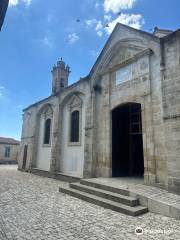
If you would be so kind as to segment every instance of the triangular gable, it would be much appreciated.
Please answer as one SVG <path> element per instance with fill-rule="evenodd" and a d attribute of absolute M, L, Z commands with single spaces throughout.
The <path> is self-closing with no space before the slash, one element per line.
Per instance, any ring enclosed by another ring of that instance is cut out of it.
<path fill-rule="evenodd" d="M 70 109 L 71 108 L 78 106 L 81 106 L 82 104 L 82 99 L 78 96 L 75 94 L 73 94 L 73 95 L 70 99 L 68 104 Z"/>
<path fill-rule="evenodd" d="M 104 47 L 98 57 L 89 74 L 90 78 L 91 77 L 95 74 L 96 76 L 96 73 L 100 66 L 101 69 L 103 67 L 99 65 L 103 65 L 103 62 L 108 61 L 106 58 L 110 58 L 110 55 L 109 57 L 111 50 L 113 53 L 112 52 L 111 54 L 116 54 L 116 44 L 121 41 L 122 42 L 118 44 L 120 45 L 121 43 L 123 47 L 124 44 L 124 46 L 130 44 L 132 48 L 133 44 L 134 46 L 134 48 L 138 48 L 138 45 L 139 45 L 139 51 L 146 49 L 149 46 L 145 46 L 141 48 L 140 45 L 143 45 L 143 38 L 149 38 L 153 41 L 159 42 L 159 38 L 147 32 L 141 31 L 143 30 L 138 30 L 123 24 L 119 23 L 117 23 L 113 31 L 107 41 Z M 118 39 L 116 39 L 117 33 L 118 35 L 120 31 L 125 31 L 125 33 L 127 29 L 127 32 L 131 32 L 133 34 L 128 34 L 132 36 L 130 37 L 125 37 L 124 34 Z M 141 40 L 141 44 L 138 44 L 137 44 L 139 40 L 139 43 Z M 131 37 L 134 35 L 136 37 Z M 114 47 L 114 51 L 113 49 Z M 109 54 L 108 52 L 109 50 Z"/>

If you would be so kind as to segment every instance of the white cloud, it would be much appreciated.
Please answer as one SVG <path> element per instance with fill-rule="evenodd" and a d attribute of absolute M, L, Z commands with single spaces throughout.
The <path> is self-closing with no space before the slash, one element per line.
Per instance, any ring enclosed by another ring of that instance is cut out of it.
<path fill-rule="evenodd" d="M 88 20 L 87 19 L 86 24 L 88 28 L 93 28 L 99 37 L 101 37 L 103 34 L 103 27 L 104 29 L 102 22 L 103 21 L 99 21 L 96 19 L 90 19 L 92 20 Z"/>
<path fill-rule="evenodd" d="M 95 19 L 89 19 L 91 20 L 86 20 L 86 22 L 85 22 L 87 26 L 88 27 L 92 27 L 96 24 L 97 24 L 98 21 Z"/>
<path fill-rule="evenodd" d="M 121 10 L 125 9 L 129 9 L 133 7 L 133 3 L 134 4 L 136 0 L 104 0 L 104 11 L 107 13 L 111 12 L 116 13 L 117 13 Z"/>
<path fill-rule="evenodd" d="M 21 104 L 20 104 L 16 107 L 21 110 L 23 109 L 23 105 Z"/>
<path fill-rule="evenodd" d="M 121 10 L 126 9 L 131 9 L 137 0 L 103 0 L 104 14 L 104 19 L 98 20 L 94 18 L 85 21 L 87 28 L 93 28 L 96 33 L 99 37 L 102 37 L 105 32 L 109 34 L 112 32 L 116 24 L 119 23 L 130 26 L 137 29 L 140 29 L 144 23 L 144 20 L 141 14 L 122 13 Z M 117 15 L 118 12 L 118 17 Z"/>
<path fill-rule="evenodd" d="M 26 6 L 29 6 L 30 5 L 32 0 L 9 0 L 9 6 L 12 7 L 10 6 L 15 6 L 23 2 Z"/>
<path fill-rule="evenodd" d="M 98 21 L 96 26 L 95 29 L 97 31 L 101 30 L 103 27 L 102 22 L 100 21 Z"/>
<path fill-rule="evenodd" d="M 100 37 L 102 37 L 103 33 L 102 31 L 97 31 L 97 35 Z"/>
<path fill-rule="evenodd" d="M 31 4 L 32 0 L 21 0 L 28 6 Z"/>
<path fill-rule="evenodd" d="M 138 14 L 121 14 L 121 15 L 116 18 L 116 19 L 109 23 L 108 22 L 109 27 L 105 29 L 109 35 L 113 30 L 115 26 L 118 22 L 132 27 L 138 29 L 140 29 L 144 23 L 144 19 L 143 19 L 142 15 Z"/>
<path fill-rule="evenodd" d="M 49 49 L 53 49 L 55 46 L 53 38 L 48 34 L 41 38 L 33 39 L 32 42 L 33 43 L 39 47 L 43 47 L 44 50 L 44 48 Z"/>
<path fill-rule="evenodd" d="M 100 4 L 101 3 L 97 2 L 96 1 L 95 6 L 96 9 L 99 8 Z"/>
<path fill-rule="evenodd" d="M 69 44 L 73 44 L 79 40 L 79 36 L 75 33 L 71 33 L 73 34 L 69 34 L 68 37 L 68 42 Z"/>
<path fill-rule="evenodd" d="M 19 2 L 19 0 L 9 0 L 9 6 L 14 6 L 18 4 Z"/>
<path fill-rule="evenodd" d="M 104 15 L 104 20 L 106 21 L 110 21 L 112 18 L 112 16 L 110 15 Z"/>
<path fill-rule="evenodd" d="M 43 45 L 49 48 L 53 48 L 54 46 L 54 44 L 51 38 L 47 36 L 43 36 L 45 37 L 40 40 Z"/>
<path fill-rule="evenodd" d="M 5 87 L 0 85 L 0 98 L 3 97 L 4 93 Z"/>
<path fill-rule="evenodd" d="M 51 23 L 53 19 L 53 15 L 52 14 L 48 14 L 47 18 L 47 22 L 50 23 Z"/>

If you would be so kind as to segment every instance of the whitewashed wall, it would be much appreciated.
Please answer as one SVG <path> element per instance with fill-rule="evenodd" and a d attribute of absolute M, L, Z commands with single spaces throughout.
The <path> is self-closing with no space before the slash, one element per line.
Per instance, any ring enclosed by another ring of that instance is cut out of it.
<path fill-rule="evenodd" d="M 51 153 L 51 146 L 45 146 L 43 145 L 44 133 L 44 125 L 45 119 L 43 113 L 40 118 L 39 132 L 38 143 L 37 154 L 37 158 L 36 167 L 39 169 L 49 171 L 50 169 Z M 51 122 L 52 124 L 52 121 Z"/>
<path fill-rule="evenodd" d="M 80 144 L 75 146 L 71 146 L 69 143 L 70 119 L 70 112 L 68 106 L 68 104 L 66 104 L 63 110 L 63 116 L 62 139 L 62 155 L 60 166 L 60 172 L 67 175 L 78 177 L 83 177 L 83 173 L 84 155 L 84 137 L 85 117 L 85 112 L 84 105 L 85 105 L 83 102 L 82 107 L 82 111 L 80 117 L 81 118 L 80 123 Z"/>

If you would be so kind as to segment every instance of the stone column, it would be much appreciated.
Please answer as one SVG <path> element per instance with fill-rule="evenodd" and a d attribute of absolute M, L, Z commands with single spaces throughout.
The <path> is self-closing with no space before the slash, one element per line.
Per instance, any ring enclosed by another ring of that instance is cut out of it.
<path fill-rule="evenodd" d="M 54 107 L 53 116 L 53 127 L 52 131 L 51 148 L 51 158 L 50 171 L 52 174 L 56 171 L 58 170 L 58 164 L 59 158 L 58 158 L 60 151 L 60 142 L 59 138 L 60 132 L 60 126 L 59 122 L 60 122 L 59 104 L 58 104 Z"/>
<path fill-rule="evenodd" d="M 151 105 L 150 97 L 149 95 L 144 98 L 144 103 L 140 106 L 142 106 L 142 122 L 143 138 L 143 142 L 144 162 L 144 181 L 146 184 L 150 184 L 154 185 L 156 181 L 156 162 L 154 150 L 154 139 L 153 128 L 152 124 L 153 124 L 152 116 L 152 112 Z"/>
<path fill-rule="evenodd" d="M 84 170 L 83 172 L 84 178 L 89 178 L 93 176 L 92 170 L 93 160 L 92 151 L 93 153 L 93 129 L 94 125 L 93 120 L 93 92 L 86 101 L 86 105 L 85 110 L 86 110 L 85 115 L 85 130 L 84 147 Z"/>
<path fill-rule="evenodd" d="M 111 154 L 110 144 L 111 140 L 110 121 L 110 74 L 106 74 L 102 76 L 99 76 L 98 79 L 97 85 L 95 85 L 95 86 L 93 98 L 94 115 L 93 122 L 94 120 L 93 137 L 93 171 L 94 177 L 110 177 L 111 175 L 111 157 L 110 152 Z"/>

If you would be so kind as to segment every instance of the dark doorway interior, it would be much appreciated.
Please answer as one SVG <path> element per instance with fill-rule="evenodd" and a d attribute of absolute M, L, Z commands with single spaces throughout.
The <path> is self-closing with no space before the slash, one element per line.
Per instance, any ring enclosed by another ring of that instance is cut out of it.
<path fill-rule="evenodd" d="M 115 108 L 112 112 L 112 177 L 127 176 L 143 176 L 144 172 L 143 146 L 142 134 L 141 111 L 141 105 L 136 103 L 131 103 Z"/>
<path fill-rule="evenodd" d="M 22 169 L 25 169 L 26 168 L 27 154 L 28 149 L 28 145 L 25 145 L 24 148 L 23 160 L 23 164 Z"/>

